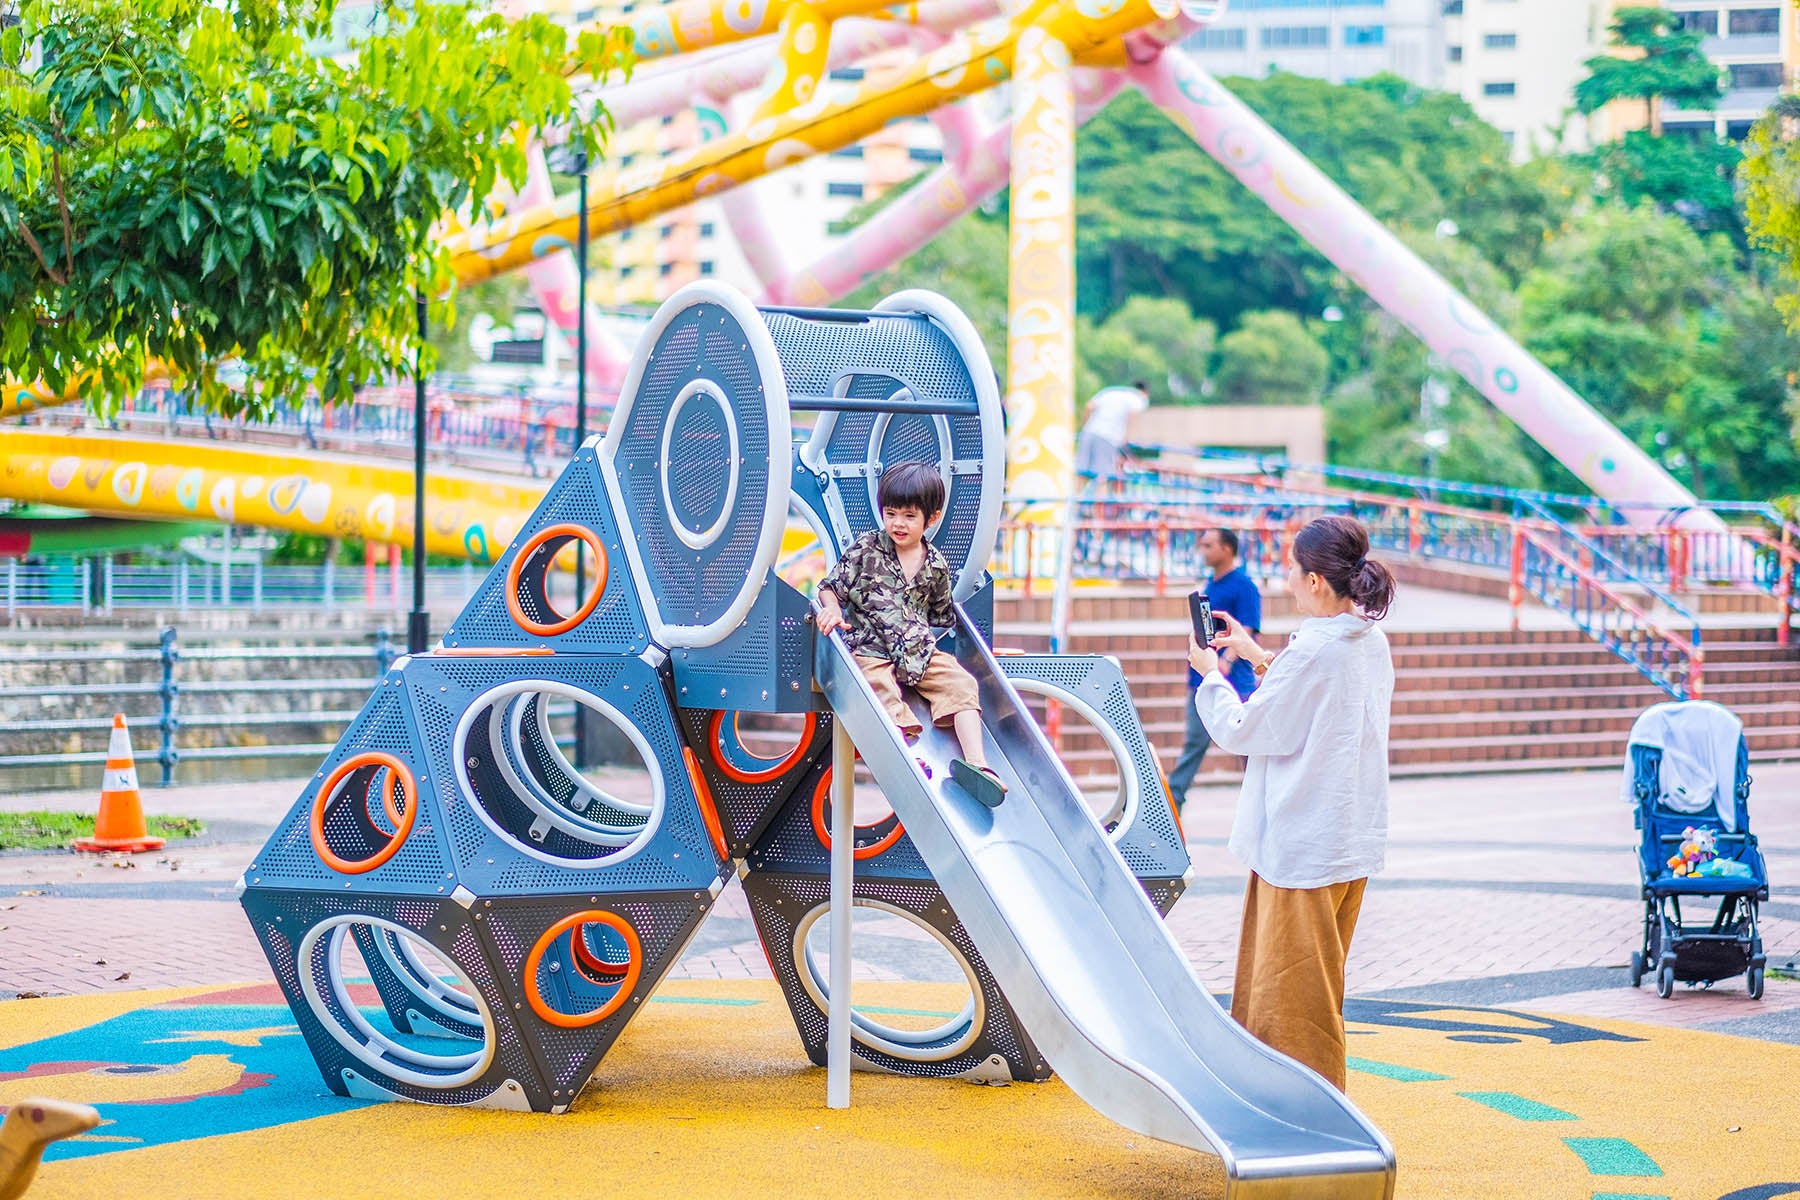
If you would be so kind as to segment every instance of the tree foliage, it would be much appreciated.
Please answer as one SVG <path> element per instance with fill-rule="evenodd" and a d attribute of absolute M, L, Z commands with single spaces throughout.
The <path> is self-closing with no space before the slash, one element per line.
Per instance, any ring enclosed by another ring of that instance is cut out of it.
<path fill-rule="evenodd" d="M 1214 380 L 1219 400 L 1233 404 L 1315 404 L 1322 399 L 1329 368 L 1329 355 L 1300 319 L 1290 311 L 1274 310 L 1245 313 L 1236 329 L 1225 335 L 1219 343 L 1219 366 Z"/>
<path fill-rule="evenodd" d="M 1763 253 L 1783 286 L 1775 295 L 1775 304 L 1793 327 L 1800 330 L 1800 146 L 1793 137 L 1800 122 L 1800 98 L 1783 97 L 1752 129 L 1744 147 L 1744 159 L 1740 170 L 1746 224 L 1755 246 Z"/>
<path fill-rule="evenodd" d="M 1343 286 L 1332 266 L 1154 107 L 1135 93 L 1125 93 L 1083 127 L 1077 138 L 1078 264 L 1081 310 L 1101 320 L 1135 294 L 1181 297 L 1194 313 L 1228 330 L 1243 312 L 1281 307 L 1311 317 L 1342 300 Z M 1229 87 L 1376 216 L 1395 229 L 1430 231 L 1446 218 L 1513 282 L 1522 277 L 1585 185 L 1581 171 L 1558 159 L 1514 165 L 1504 139 L 1458 97 L 1413 86 L 1393 76 L 1378 76 L 1345 86 L 1278 72 L 1262 80 L 1230 79 Z"/>
<path fill-rule="evenodd" d="M 341 62 L 311 54 L 303 37 L 329 29 L 336 0 L 248 0 L 228 6 L 193 0 L 21 0 L 18 25 L 0 36 L 0 224 L 13 235 L 0 238 L 0 375 L 44 379 L 57 389 L 84 373 L 89 402 L 104 407 L 136 391 L 151 356 L 169 363 L 209 407 L 255 411 L 312 387 L 327 401 L 343 400 L 368 378 L 408 373 L 418 352 L 414 295 L 452 282 L 431 230 L 448 210 L 480 211 L 499 184 L 523 182 L 524 148 L 518 132 L 564 123 L 596 153 L 606 131 L 604 115 L 583 123 L 573 102 L 569 72 L 602 75 L 624 63 L 621 37 L 567 32 L 539 15 L 512 22 L 459 2 L 381 6 L 382 18 Z M 227 389 L 219 368 L 229 359 L 240 383 Z"/>
<path fill-rule="evenodd" d="M 1770 496 L 1793 490 L 1800 478 L 1792 427 L 1792 388 L 1786 375 L 1800 350 L 1800 342 L 1785 333 L 1766 296 L 1736 266 L 1734 250 L 1722 237 L 1704 239 L 1677 218 L 1645 208 L 1605 207 L 1594 210 L 1547 250 L 1543 265 L 1519 289 L 1526 347 L 1700 496 Z"/>
<path fill-rule="evenodd" d="M 1088 398 L 1103 387 L 1125 384 L 1141 379 L 1151 384 L 1152 403 L 1198 403 L 1210 377 L 1218 333 L 1212 322 L 1195 318 L 1184 302 L 1173 297 L 1133 296 L 1102 324 L 1081 317 L 1077 329 L 1077 395 Z"/>
<path fill-rule="evenodd" d="M 1733 143 L 1707 133 L 1681 137 L 1663 137 L 1659 107 L 1664 99 L 1690 111 L 1713 111 L 1724 95 L 1722 72 L 1701 53 L 1701 34 L 1678 26 L 1669 10 L 1650 6 L 1619 9 L 1610 28 L 1616 53 L 1592 58 L 1586 64 L 1590 74 L 1576 86 L 1576 108 L 1589 115 L 1618 100 L 1645 103 L 1647 126 L 1596 146 L 1584 159 L 1595 169 L 1598 193 L 1633 207 L 1647 199 L 1664 211 L 1676 213 L 1701 233 L 1724 232 L 1741 243 L 1744 236 L 1732 179 L 1741 155 Z"/>
<path fill-rule="evenodd" d="M 1664 98 L 1684 110 L 1712 111 L 1724 95 L 1721 70 L 1701 53 L 1702 34 L 1679 26 L 1673 13 L 1661 6 L 1632 6 L 1617 10 L 1609 29 L 1614 47 L 1627 53 L 1591 57 L 1585 64 L 1590 74 L 1575 87 L 1576 108 L 1584 114 L 1593 114 L 1613 102 L 1627 100 L 1645 103 L 1648 126 L 1659 131 L 1658 102 Z"/>

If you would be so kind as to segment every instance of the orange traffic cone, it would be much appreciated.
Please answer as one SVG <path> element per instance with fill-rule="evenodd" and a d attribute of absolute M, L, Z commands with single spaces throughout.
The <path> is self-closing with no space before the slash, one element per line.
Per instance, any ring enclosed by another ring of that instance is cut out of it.
<path fill-rule="evenodd" d="M 74 849 L 87 852 L 140 852 L 162 849 L 165 839 L 149 837 L 143 812 L 132 748 L 125 715 L 115 714 L 110 740 L 94 837 L 75 840 Z"/>

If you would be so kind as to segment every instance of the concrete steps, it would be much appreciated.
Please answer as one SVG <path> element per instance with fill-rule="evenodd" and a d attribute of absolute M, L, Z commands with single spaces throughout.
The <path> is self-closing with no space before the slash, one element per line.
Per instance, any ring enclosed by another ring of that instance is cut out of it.
<path fill-rule="evenodd" d="M 1395 775 L 1502 770 L 1612 768 L 1623 762 L 1628 731 L 1639 712 L 1667 697 L 1630 666 L 1572 627 L 1546 630 L 1393 631 L 1389 635 L 1397 676 L 1389 755 Z M 1068 634 L 1070 653 L 1107 653 L 1122 663 L 1148 735 L 1167 772 L 1179 755 L 1189 698 L 1185 672 L 1186 621 L 1169 617 L 1145 596 L 1123 596 L 1110 608 L 1100 596 L 1087 596 Z M 1751 752 L 1758 757 L 1800 758 L 1800 642 L 1781 648 L 1773 626 L 1709 627 L 1704 633 L 1706 696 L 1734 710 L 1744 721 Z M 1066 712 L 1058 742 L 1072 774 L 1100 779 L 1115 771 L 1100 735 Z M 1038 618 L 1039 605 L 1016 607 L 1003 597 L 996 607 L 996 643 L 1034 650 L 1044 646 L 1048 628 L 1035 621 L 1010 621 L 1015 611 Z M 1202 778 L 1222 781 L 1239 776 L 1242 761 L 1215 751 L 1205 759 Z M 1265 637 L 1271 648 L 1284 639 Z"/>

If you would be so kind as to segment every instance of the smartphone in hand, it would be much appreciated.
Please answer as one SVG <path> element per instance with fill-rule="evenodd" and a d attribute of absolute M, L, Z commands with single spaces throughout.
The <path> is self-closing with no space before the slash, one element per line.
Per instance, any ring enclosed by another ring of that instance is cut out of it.
<path fill-rule="evenodd" d="M 1216 634 L 1216 630 L 1209 599 L 1198 590 L 1188 595 L 1191 620 L 1195 639 L 1202 646 L 1210 646 Z"/>

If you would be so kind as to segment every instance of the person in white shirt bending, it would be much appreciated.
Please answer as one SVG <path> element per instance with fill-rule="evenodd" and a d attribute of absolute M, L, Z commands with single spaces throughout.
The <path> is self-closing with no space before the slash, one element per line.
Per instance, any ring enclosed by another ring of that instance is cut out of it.
<path fill-rule="evenodd" d="M 1305 620 L 1278 655 L 1264 649 L 1234 619 L 1215 611 L 1225 628 L 1208 648 L 1190 641 L 1190 664 L 1204 677 L 1193 701 L 1215 744 L 1248 760 L 1228 848 L 1250 868 L 1232 1001 L 1232 1016 L 1259 1040 L 1310 1067 L 1343 1091 L 1347 1069 L 1343 1014 L 1345 963 L 1368 878 L 1384 866 L 1387 836 L 1388 742 L 1394 675 L 1387 638 L 1375 625 L 1392 603 L 1396 584 L 1385 567 L 1369 559 L 1368 533 L 1351 517 L 1333 516 L 1312 521 L 1295 536 L 1290 547 L 1288 588 Z M 1249 663 L 1263 682 L 1243 701 L 1219 669 L 1219 651 L 1229 649 Z"/>
<path fill-rule="evenodd" d="M 1149 403 L 1149 385 L 1141 380 L 1129 387 L 1107 387 L 1096 393 L 1088 402 L 1086 420 L 1080 433 L 1077 449 L 1077 472 L 1087 478 L 1082 483 L 1111 480 L 1119 475 L 1128 434 L 1129 417 L 1147 410 Z"/>

